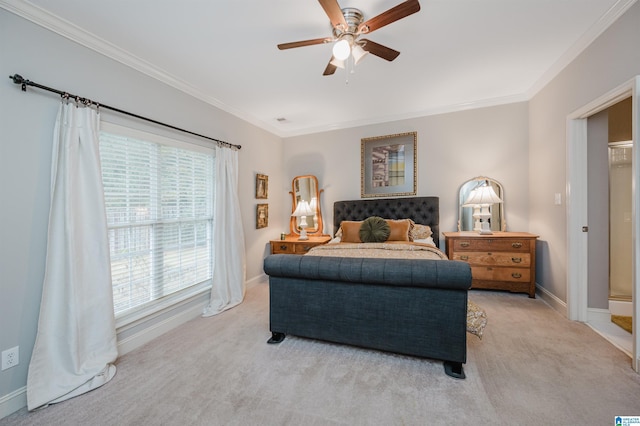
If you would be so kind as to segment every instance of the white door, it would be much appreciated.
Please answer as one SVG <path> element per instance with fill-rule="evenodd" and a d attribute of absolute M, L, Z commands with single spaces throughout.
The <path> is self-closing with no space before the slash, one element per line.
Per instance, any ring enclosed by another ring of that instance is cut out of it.
<path fill-rule="evenodd" d="M 640 318 L 640 304 L 638 300 L 640 293 L 640 284 L 638 266 L 640 262 L 640 227 L 638 221 L 640 213 L 640 167 L 640 152 L 637 142 L 640 125 L 640 75 L 626 83 L 570 114 L 567 118 L 567 286 L 567 309 L 569 319 L 587 322 L 587 296 L 587 243 L 587 186 L 583 184 L 587 179 L 587 118 L 630 96 L 632 97 L 633 112 L 632 127 L 633 142 L 632 155 L 632 209 L 631 213 L 632 245 L 632 264 L 633 337 L 632 368 L 640 373 L 640 339 L 637 323 Z"/>

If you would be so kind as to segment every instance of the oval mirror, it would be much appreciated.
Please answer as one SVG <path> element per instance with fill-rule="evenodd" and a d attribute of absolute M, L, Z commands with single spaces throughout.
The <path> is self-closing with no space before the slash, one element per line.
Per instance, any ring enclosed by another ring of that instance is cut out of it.
<path fill-rule="evenodd" d="M 485 186 L 490 186 L 502 202 L 496 203 L 488 207 L 491 214 L 489 218 L 490 227 L 491 231 L 506 231 L 506 222 L 504 214 L 504 190 L 502 185 L 496 180 L 486 177 L 476 177 L 462 184 L 459 191 L 459 210 L 458 231 L 480 231 L 480 223 L 478 217 L 479 205 L 473 203 L 472 191 Z"/>
<path fill-rule="evenodd" d="M 318 179 L 313 175 L 296 176 L 292 182 L 292 190 L 290 193 L 292 196 L 292 214 L 290 222 L 290 232 L 293 234 L 300 234 L 302 226 L 306 223 L 305 227 L 307 235 L 322 235 L 323 226 L 320 202 L 320 193 L 323 191 L 318 189 Z M 306 216 L 293 216 L 301 202 L 305 202 L 314 214 Z"/>

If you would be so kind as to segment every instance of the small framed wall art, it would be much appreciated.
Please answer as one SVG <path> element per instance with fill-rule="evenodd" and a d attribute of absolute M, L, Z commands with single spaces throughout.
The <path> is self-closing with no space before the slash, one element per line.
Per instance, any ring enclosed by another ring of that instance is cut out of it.
<path fill-rule="evenodd" d="M 417 165 L 417 132 L 405 133 L 361 139 L 361 198 L 385 196 L 407 196 L 416 195 Z"/>
<path fill-rule="evenodd" d="M 256 215 L 256 229 L 259 229 L 264 228 L 268 226 L 268 204 L 257 204 Z"/>
<path fill-rule="evenodd" d="M 256 174 L 256 199 L 268 199 L 268 176 L 261 174 Z"/>

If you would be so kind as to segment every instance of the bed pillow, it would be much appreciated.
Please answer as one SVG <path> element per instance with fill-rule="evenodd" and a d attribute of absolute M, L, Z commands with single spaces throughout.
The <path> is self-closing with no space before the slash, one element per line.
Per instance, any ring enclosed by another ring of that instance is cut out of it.
<path fill-rule="evenodd" d="M 359 236 L 363 243 L 378 243 L 386 241 L 389 237 L 391 232 L 390 226 L 385 219 L 373 215 L 362 222 L 359 232 Z"/>
<path fill-rule="evenodd" d="M 394 220 L 388 219 L 386 220 L 390 227 L 390 233 L 388 241 L 411 241 L 410 237 L 410 233 L 413 227 L 413 222 L 409 219 Z"/>
<path fill-rule="evenodd" d="M 414 225 L 410 235 L 411 240 L 413 241 L 426 239 L 432 236 L 432 231 L 429 225 L 415 224 L 414 222 Z"/>
<path fill-rule="evenodd" d="M 341 242 L 348 243 L 361 243 L 362 241 L 360 238 L 359 233 L 362 221 L 342 221 L 340 227 L 342 233 L 341 238 Z"/>

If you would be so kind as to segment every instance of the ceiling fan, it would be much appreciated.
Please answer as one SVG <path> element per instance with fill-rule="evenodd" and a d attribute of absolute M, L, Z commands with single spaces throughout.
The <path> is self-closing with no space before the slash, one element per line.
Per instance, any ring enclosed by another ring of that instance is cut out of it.
<path fill-rule="evenodd" d="M 332 28 L 332 36 L 328 37 L 278 44 L 280 50 L 334 42 L 333 55 L 324 71 L 323 75 L 333 75 L 337 68 L 344 68 L 344 63 L 351 54 L 356 64 L 368 53 L 392 62 L 400 53 L 400 52 L 367 39 L 360 37 L 419 11 L 420 5 L 418 0 L 407 0 L 384 12 L 366 21 L 362 12 L 355 8 L 341 8 L 336 0 L 318 0 L 330 20 Z"/>

